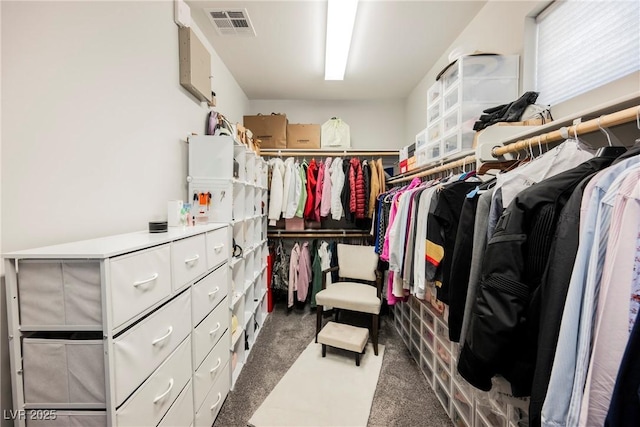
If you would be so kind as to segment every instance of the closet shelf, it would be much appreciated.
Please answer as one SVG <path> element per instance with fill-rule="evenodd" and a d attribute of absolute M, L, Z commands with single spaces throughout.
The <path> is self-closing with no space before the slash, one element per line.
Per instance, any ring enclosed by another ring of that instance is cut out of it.
<path fill-rule="evenodd" d="M 236 382 L 244 365 L 244 363 L 242 362 L 238 362 L 233 372 L 232 379 L 232 389 Z"/>
<path fill-rule="evenodd" d="M 235 293 L 234 293 L 232 301 L 231 306 L 230 305 L 231 310 L 234 310 L 237 304 L 240 300 L 244 294 L 244 293 L 237 292 Z"/>
<path fill-rule="evenodd" d="M 232 260 L 229 264 L 231 268 L 235 267 L 239 262 L 243 260 L 243 258 L 241 257 L 237 257 L 233 259 Z"/>
<path fill-rule="evenodd" d="M 349 155 L 350 156 L 371 157 L 369 156 L 383 157 L 387 156 L 392 157 L 398 157 L 400 151 L 396 150 L 370 150 L 354 149 L 332 150 L 318 149 L 314 150 L 300 149 L 265 149 L 260 151 L 260 155 L 267 157 L 305 157 L 316 156 L 321 157 L 328 156 L 332 157 Z"/>
<path fill-rule="evenodd" d="M 236 330 L 233 334 L 232 337 L 232 341 L 231 350 L 233 351 L 234 348 L 240 338 L 243 334 L 245 329 L 239 326 L 238 326 Z"/>
<path fill-rule="evenodd" d="M 281 230 L 275 231 L 268 231 L 267 235 L 270 238 L 303 238 L 326 237 L 372 237 L 368 231 L 358 230 L 334 229 L 323 229 L 321 230 L 288 231 Z"/>

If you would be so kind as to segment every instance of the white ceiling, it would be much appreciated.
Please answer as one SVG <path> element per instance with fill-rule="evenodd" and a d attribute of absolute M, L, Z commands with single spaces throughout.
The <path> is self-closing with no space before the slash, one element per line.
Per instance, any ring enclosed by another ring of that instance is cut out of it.
<path fill-rule="evenodd" d="M 324 52 L 327 2 L 316 0 L 262 1 L 192 1 L 187 1 L 193 18 L 250 99 L 352 100 L 406 98 L 425 75 L 482 7 L 486 1 L 439 1 L 423 0 L 403 1 L 381 0 L 360 0 L 348 63 L 344 81 L 324 81 Z M 218 35 L 203 9 L 219 7 L 246 8 L 256 32 L 257 37 L 227 36 Z"/>

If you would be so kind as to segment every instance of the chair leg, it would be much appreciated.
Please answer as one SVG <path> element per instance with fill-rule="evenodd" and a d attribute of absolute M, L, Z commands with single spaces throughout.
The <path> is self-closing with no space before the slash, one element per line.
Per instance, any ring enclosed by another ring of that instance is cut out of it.
<path fill-rule="evenodd" d="M 322 356 L 323 358 L 326 357 L 326 346 L 327 348 L 326 344 L 322 344 Z"/>
<path fill-rule="evenodd" d="M 334 322 L 338 323 L 338 319 L 339 313 L 340 310 L 336 308 L 333 309 L 334 313 Z"/>
<path fill-rule="evenodd" d="M 372 318 L 372 341 L 374 349 L 374 353 L 377 357 L 378 353 L 378 321 L 379 315 L 373 315 Z"/>
<path fill-rule="evenodd" d="M 356 353 L 356 366 L 360 366 L 360 353 Z"/>
<path fill-rule="evenodd" d="M 316 331 L 315 338 L 315 343 L 317 343 L 318 334 L 322 328 L 322 320 L 323 306 L 319 305 L 318 304 L 316 309 L 317 311 Z"/>

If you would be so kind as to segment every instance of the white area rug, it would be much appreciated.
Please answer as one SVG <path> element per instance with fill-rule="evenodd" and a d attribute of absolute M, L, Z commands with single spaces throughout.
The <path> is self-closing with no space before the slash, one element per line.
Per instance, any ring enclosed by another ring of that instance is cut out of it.
<path fill-rule="evenodd" d="M 385 346 L 379 344 L 379 354 L 375 357 L 372 344 L 368 342 L 365 354 L 361 356 L 360 366 L 356 366 L 354 353 L 328 347 L 326 357 L 322 358 L 321 345 L 312 342 L 302 353 L 253 415 L 249 421 L 249 426 L 260 427 L 301 426 L 335 426 L 346 427 L 367 425 L 373 399 L 381 369 Z"/>

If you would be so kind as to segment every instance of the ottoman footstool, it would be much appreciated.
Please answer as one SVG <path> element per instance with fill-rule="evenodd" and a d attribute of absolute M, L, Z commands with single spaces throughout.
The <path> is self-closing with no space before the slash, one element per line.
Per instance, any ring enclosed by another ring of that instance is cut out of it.
<path fill-rule="evenodd" d="M 320 332 L 317 338 L 317 342 L 322 344 L 322 357 L 326 357 L 326 346 L 339 348 L 356 353 L 356 366 L 360 366 L 360 355 L 363 351 L 368 340 L 369 332 L 367 328 L 362 328 L 340 323 L 332 322 L 328 322 Z"/>

